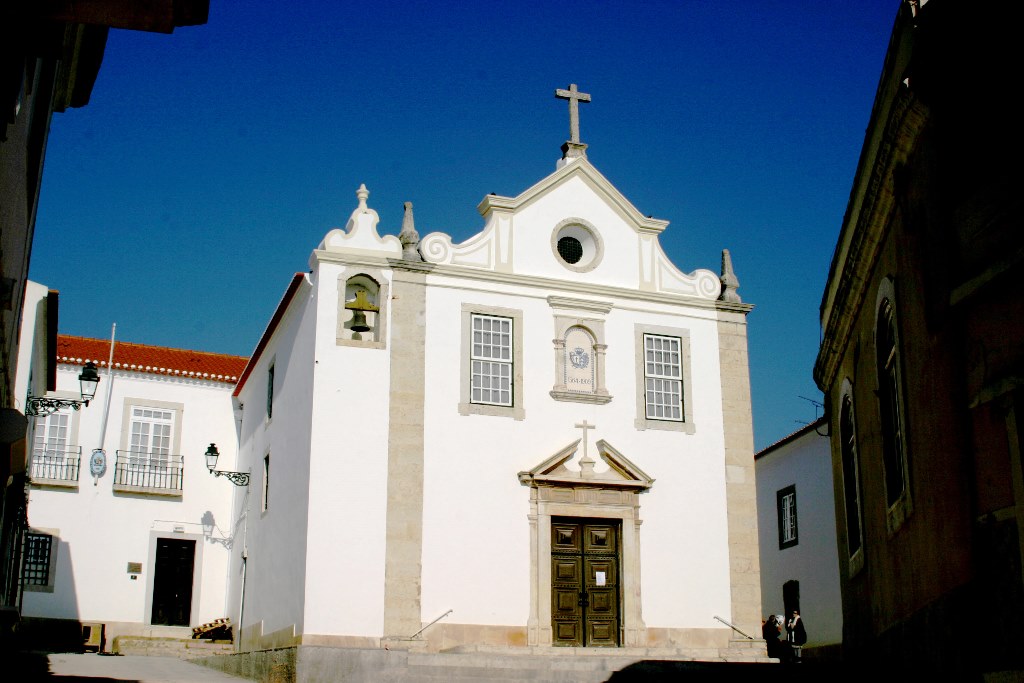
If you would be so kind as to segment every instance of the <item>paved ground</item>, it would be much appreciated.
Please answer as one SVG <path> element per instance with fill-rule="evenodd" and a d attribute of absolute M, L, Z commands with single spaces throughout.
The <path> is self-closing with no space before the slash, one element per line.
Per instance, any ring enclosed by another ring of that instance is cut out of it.
<path fill-rule="evenodd" d="M 22 670 L 18 681 L 33 681 L 59 678 L 61 683 L 81 682 L 86 683 L 104 683 L 110 681 L 128 681 L 140 683 L 242 683 L 246 680 L 181 660 L 169 657 L 123 656 L 103 656 L 91 654 L 43 654 L 18 657 Z"/>

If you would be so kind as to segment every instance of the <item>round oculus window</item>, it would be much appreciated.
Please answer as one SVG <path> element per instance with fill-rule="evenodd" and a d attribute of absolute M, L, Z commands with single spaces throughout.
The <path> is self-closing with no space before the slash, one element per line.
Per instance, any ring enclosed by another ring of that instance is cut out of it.
<path fill-rule="evenodd" d="M 585 221 L 577 218 L 571 218 L 561 222 L 555 228 L 552 235 L 551 246 L 554 254 L 564 267 L 576 272 L 588 272 L 597 266 L 601 260 L 603 253 L 603 244 L 595 228 Z"/>
<path fill-rule="evenodd" d="M 576 264 L 583 258 L 583 246 L 577 238 L 570 236 L 563 236 L 558 239 L 557 246 L 558 253 L 565 262 L 569 264 Z"/>

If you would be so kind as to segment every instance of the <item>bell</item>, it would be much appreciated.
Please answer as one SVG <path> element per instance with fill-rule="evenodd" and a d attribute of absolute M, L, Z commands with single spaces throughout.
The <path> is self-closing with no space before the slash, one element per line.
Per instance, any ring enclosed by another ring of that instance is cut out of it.
<path fill-rule="evenodd" d="M 367 323 L 365 311 L 356 309 L 353 312 L 351 328 L 352 332 L 365 332 L 371 329 Z"/>

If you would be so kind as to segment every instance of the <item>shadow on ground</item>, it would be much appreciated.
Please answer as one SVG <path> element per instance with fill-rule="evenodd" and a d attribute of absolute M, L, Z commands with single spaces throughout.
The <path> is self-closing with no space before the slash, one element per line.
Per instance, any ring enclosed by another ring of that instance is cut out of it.
<path fill-rule="evenodd" d="M 61 674 L 55 674 L 50 671 L 49 663 L 46 652 L 19 652 L 15 653 L 6 653 L 3 658 L 8 662 L 11 668 L 7 670 L 14 674 L 13 679 L 6 679 L 20 682 L 25 681 L 39 681 L 61 679 L 60 683 L 140 683 L 136 681 L 129 681 L 104 677 L 90 677 Z"/>

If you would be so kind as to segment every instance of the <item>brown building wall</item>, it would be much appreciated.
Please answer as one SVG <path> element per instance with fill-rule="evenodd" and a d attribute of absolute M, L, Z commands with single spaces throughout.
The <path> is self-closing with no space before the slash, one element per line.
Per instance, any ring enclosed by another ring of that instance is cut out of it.
<path fill-rule="evenodd" d="M 822 307 L 823 342 L 814 373 L 830 404 L 844 622 L 844 655 L 853 660 L 952 672 L 1024 671 L 1024 580 L 1022 576 L 1024 501 L 1019 425 L 1024 407 L 1024 220 L 1019 188 L 1024 184 L 1019 159 L 1022 137 L 1007 95 L 1016 56 L 1007 24 L 975 4 L 953 0 L 930 0 L 927 4 L 903 3 L 898 17 Z M 888 511 L 876 346 L 878 288 L 891 278 L 898 339 L 900 401 L 907 464 L 909 497 L 902 520 Z M 863 534 L 863 564 L 849 562 L 839 421 L 844 381 L 852 383 Z"/>

